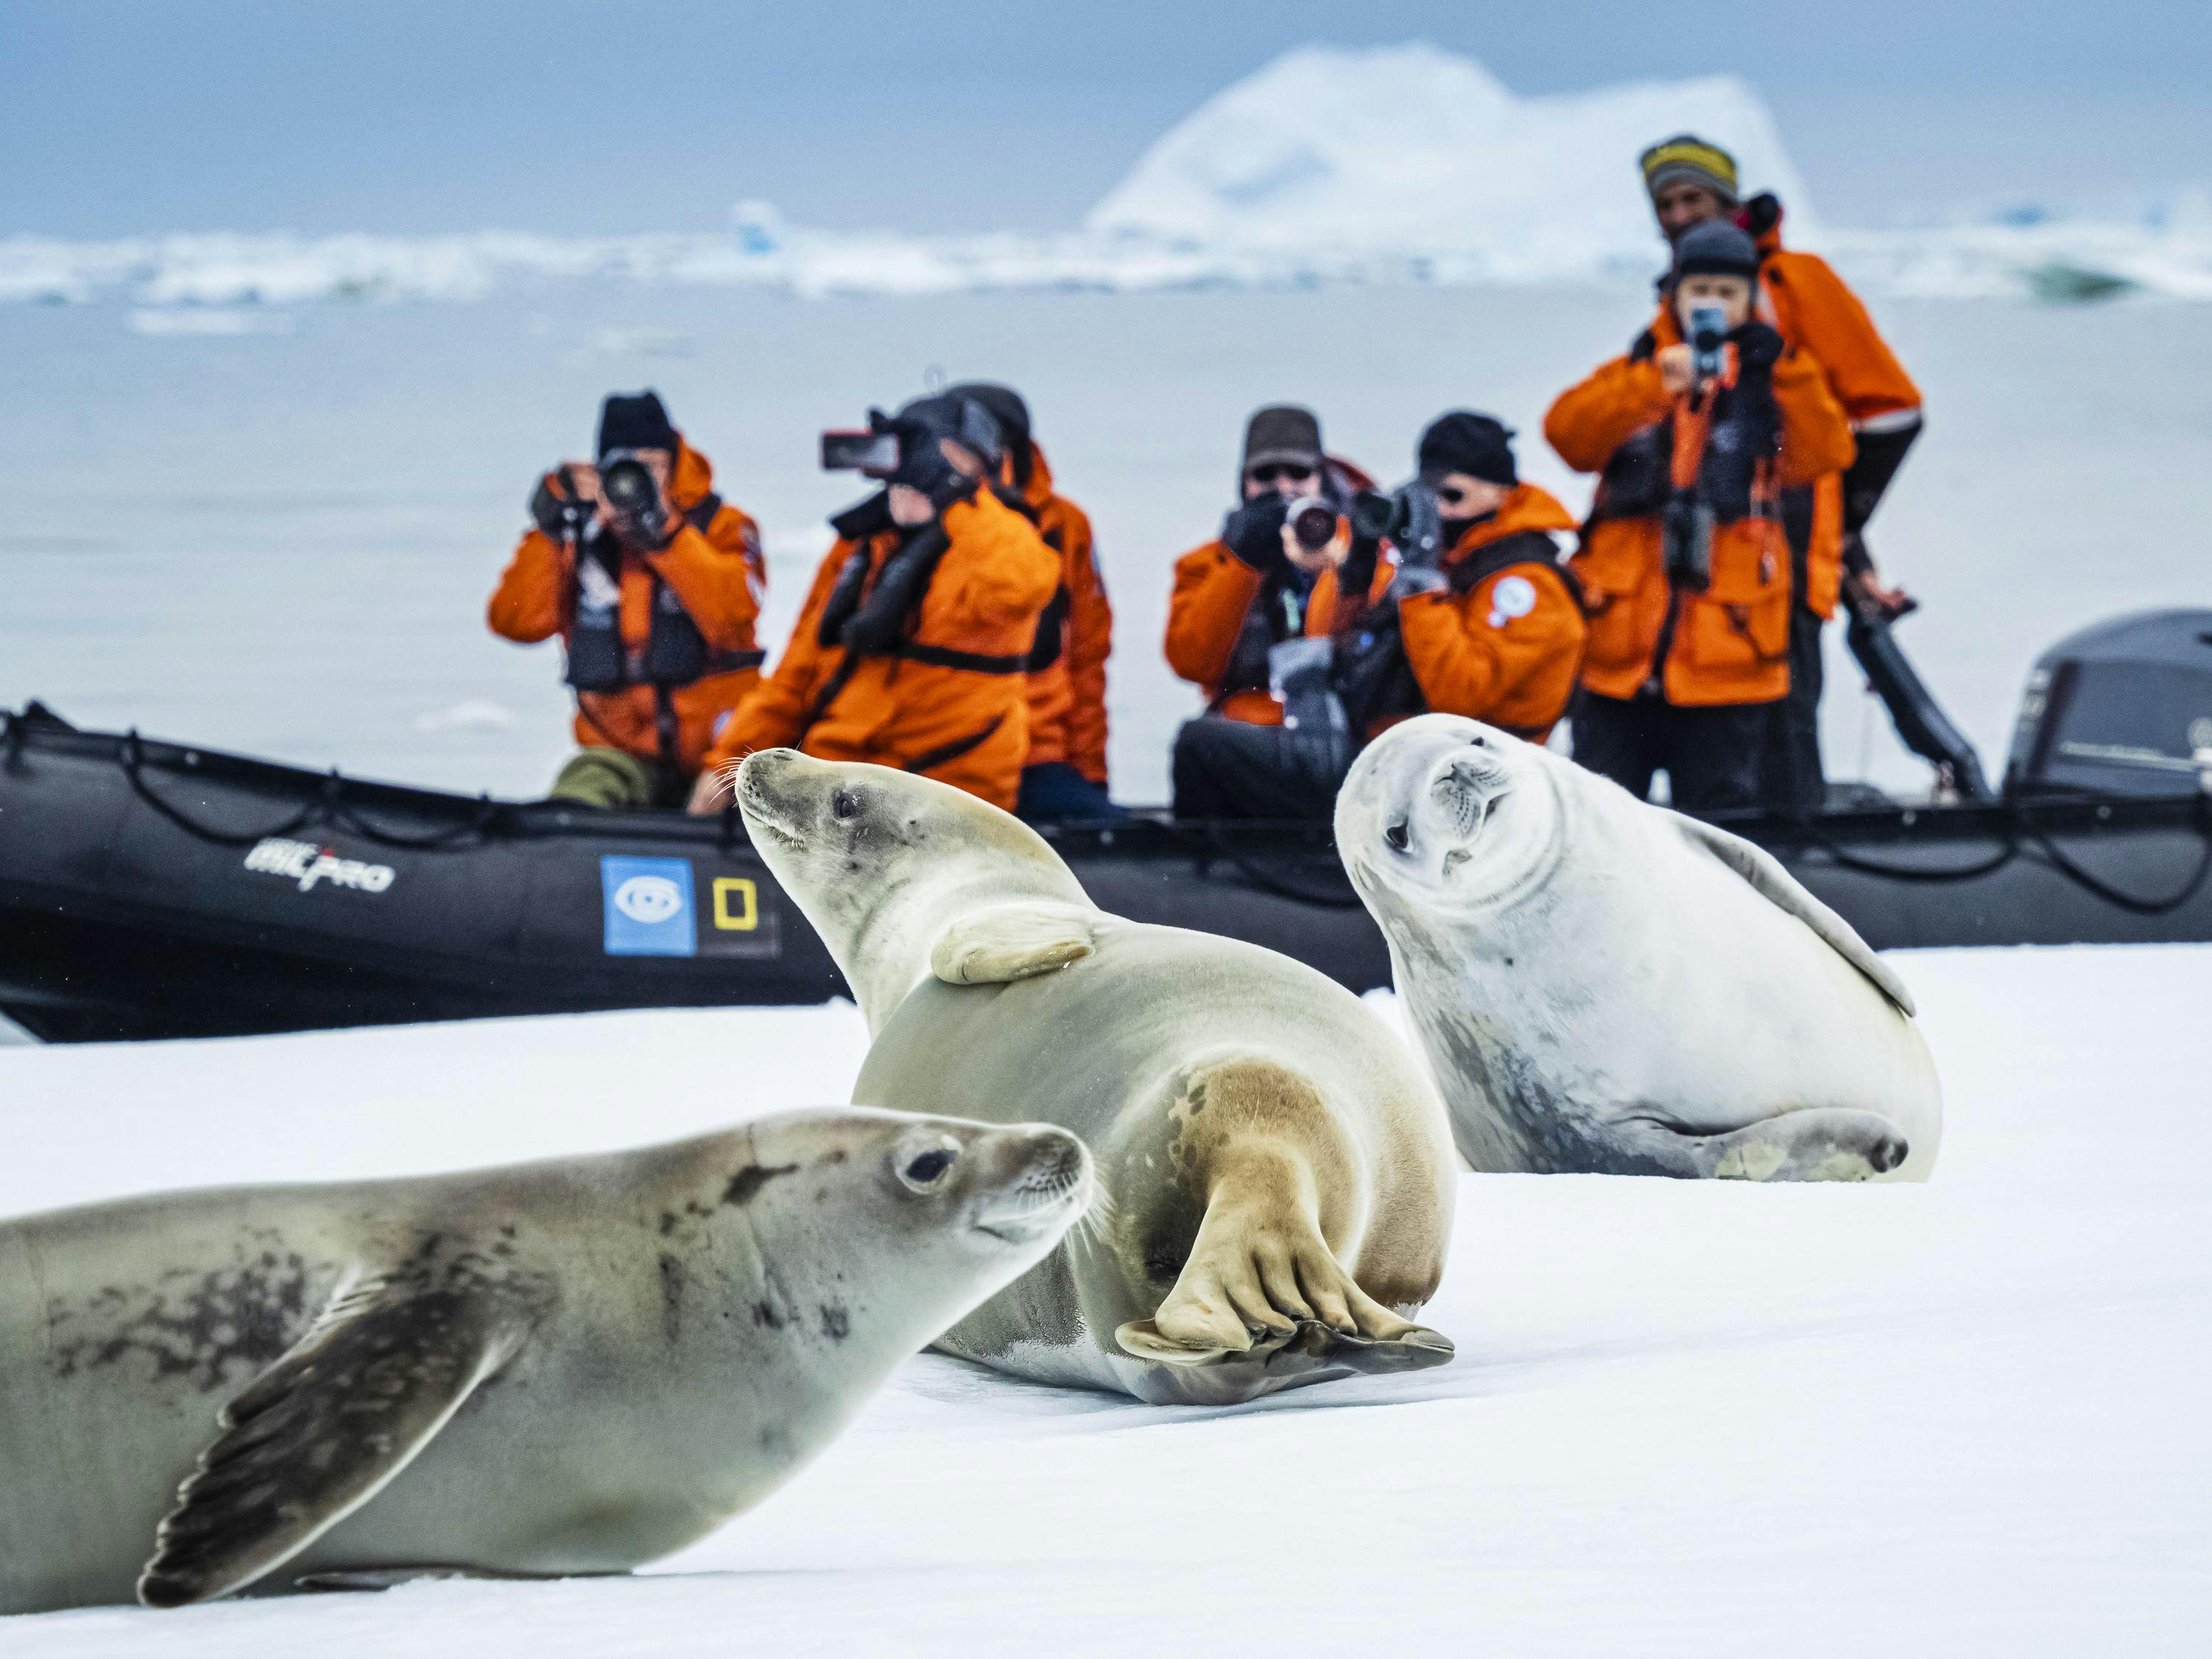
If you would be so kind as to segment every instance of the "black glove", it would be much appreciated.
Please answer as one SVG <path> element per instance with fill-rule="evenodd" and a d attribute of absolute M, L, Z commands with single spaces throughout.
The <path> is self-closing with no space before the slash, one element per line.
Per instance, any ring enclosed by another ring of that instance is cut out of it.
<path fill-rule="evenodd" d="M 977 482 L 962 472 L 946 458 L 939 441 L 939 434 L 917 422 L 900 421 L 892 425 L 900 440 L 900 465 L 890 476 L 890 482 L 912 487 L 926 495 L 938 513 L 972 493 Z"/>
<path fill-rule="evenodd" d="M 1784 338 L 1772 326 L 1755 318 L 1739 325 L 1727 337 L 1736 347 L 1740 376 L 1767 377 L 1785 350 Z"/>
<path fill-rule="evenodd" d="M 557 543 L 565 540 L 571 534 L 578 504 L 572 494 L 564 493 L 568 481 L 554 474 L 542 475 L 530 499 L 527 510 L 537 528 L 550 539 Z"/>
<path fill-rule="evenodd" d="M 1283 547 L 1282 532 L 1286 522 L 1289 501 L 1279 494 L 1272 492 L 1243 504 L 1226 515 L 1220 539 L 1239 560 L 1265 576 L 1288 579 L 1292 573 Z"/>

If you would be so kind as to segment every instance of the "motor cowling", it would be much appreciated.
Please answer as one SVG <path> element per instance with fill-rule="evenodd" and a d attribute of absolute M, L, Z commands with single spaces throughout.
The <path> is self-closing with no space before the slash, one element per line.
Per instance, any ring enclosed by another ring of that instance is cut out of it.
<path fill-rule="evenodd" d="M 2004 790 L 2012 795 L 2093 793 L 2139 797 L 2187 796 L 2200 791 L 2203 774 L 2212 768 L 2212 609 L 2142 611 L 2099 623 L 2062 640 L 2037 660 L 2024 692 L 2008 763 Z"/>

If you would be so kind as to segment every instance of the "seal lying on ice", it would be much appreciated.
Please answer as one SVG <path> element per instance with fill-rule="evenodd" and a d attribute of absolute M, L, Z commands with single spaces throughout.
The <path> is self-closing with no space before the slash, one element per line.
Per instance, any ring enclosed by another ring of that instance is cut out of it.
<path fill-rule="evenodd" d="M 436 1571 L 535 1576 L 617 1572 L 678 1549 L 766 1496 L 826 1444 L 902 1358 L 1044 1255 L 1091 1200 L 1091 1159 L 1067 1132 L 843 1109 L 772 1117 L 724 1132 L 639 1151 L 410 1179 L 171 1193 L 0 1222 L 0 1613 L 138 1599 L 168 1607 L 260 1584 L 373 1583 Z"/>
<path fill-rule="evenodd" d="M 1395 982 L 1446 1097 L 1459 1150 L 1476 1170 L 1632 1173 L 1784 1180 L 1926 1179 L 1941 1136 L 1940 1088 L 1908 992 L 1892 969 L 1764 851 L 1718 829 L 1638 801 L 1615 785 L 1559 757 L 1469 719 L 1428 714 L 1394 726 L 1361 754 L 1340 793 L 1334 823 L 1340 857 L 1389 944 Z"/>
<path fill-rule="evenodd" d="M 1092 1149 L 1113 1212 L 1097 1237 L 1079 1231 L 1043 1266 L 952 1327 L 938 1344 L 947 1351 L 1041 1381 L 1120 1390 L 1152 1401 L 1232 1401 L 1324 1377 L 1443 1364 L 1452 1345 L 1406 1318 L 1435 1291 L 1448 1239 L 1457 1173 L 1442 1104 L 1415 1059 L 1358 1000 L 1319 974 L 1273 951 L 1203 933 L 1133 923 L 1097 910 L 1047 842 L 1010 815 L 945 785 L 875 766 L 829 763 L 781 749 L 752 755 L 738 771 L 734 796 L 762 856 L 824 939 L 860 1000 L 875 1039 L 855 1087 L 856 1100 L 915 1111 L 951 1098 L 990 1115 L 1035 1116 L 1078 1132 Z"/>

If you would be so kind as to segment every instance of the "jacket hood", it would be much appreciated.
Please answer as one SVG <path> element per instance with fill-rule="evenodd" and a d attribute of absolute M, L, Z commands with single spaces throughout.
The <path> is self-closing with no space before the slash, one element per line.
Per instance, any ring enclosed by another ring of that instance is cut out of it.
<path fill-rule="evenodd" d="M 1578 528 L 1578 522 L 1563 504 L 1541 487 L 1524 482 L 1512 489 L 1492 515 L 1468 526 L 1445 557 L 1447 565 L 1459 562 L 1484 547 L 1516 534 L 1532 532 L 1569 532 Z"/>
<path fill-rule="evenodd" d="M 1053 474 L 1042 447 L 1032 438 L 1029 442 L 1030 469 L 1029 478 L 1021 493 L 1031 507 L 1041 510 L 1050 501 L 1054 494 Z M 1010 464 L 1006 471 L 1010 478 L 1012 468 Z"/>
<path fill-rule="evenodd" d="M 705 456 L 692 447 L 679 432 L 677 453 L 670 486 L 670 497 L 679 510 L 688 511 L 698 506 L 711 493 L 713 475 L 711 465 Z"/>

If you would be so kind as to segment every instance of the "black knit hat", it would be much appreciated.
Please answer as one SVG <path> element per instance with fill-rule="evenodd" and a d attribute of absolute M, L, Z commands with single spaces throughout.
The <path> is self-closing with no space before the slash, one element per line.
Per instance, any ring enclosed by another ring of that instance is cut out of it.
<path fill-rule="evenodd" d="M 1735 276 L 1756 283 L 1761 258 L 1756 244 L 1748 234 L 1728 220 L 1717 219 L 1703 222 L 1685 231 L 1674 245 L 1671 280 L 1678 282 L 1687 276 L 1716 275 Z"/>
<path fill-rule="evenodd" d="M 678 447 L 678 436 L 656 392 L 648 389 L 635 394 L 609 394 L 601 410 L 596 453 L 602 458 L 618 450 L 650 449 L 673 451 Z"/>
<path fill-rule="evenodd" d="M 1318 418 L 1309 410 L 1299 406 L 1285 405 L 1264 407 L 1252 415 L 1246 431 L 1242 466 L 1244 471 L 1272 463 L 1297 463 L 1318 471 L 1323 465 L 1324 455 Z"/>
<path fill-rule="evenodd" d="M 1417 468 L 1424 478 L 1432 480 L 1447 473 L 1462 473 L 1507 488 L 1518 484 L 1517 472 L 1510 443 L 1515 433 L 1491 416 L 1455 410 L 1439 417 L 1423 432 L 1417 450 Z"/>
<path fill-rule="evenodd" d="M 988 465 L 995 465 L 1003 455 L 1005 441 L 999 422 L 981 400 L 949 391 L 917 397 L 896 410 L 898 421 L 909 422 L 937 438 L 953 440 L 973 452 Z"/>

